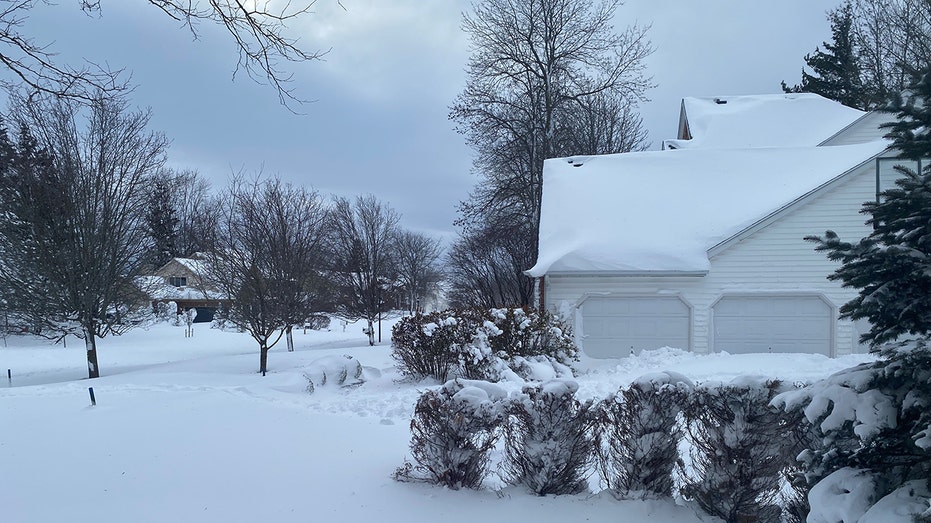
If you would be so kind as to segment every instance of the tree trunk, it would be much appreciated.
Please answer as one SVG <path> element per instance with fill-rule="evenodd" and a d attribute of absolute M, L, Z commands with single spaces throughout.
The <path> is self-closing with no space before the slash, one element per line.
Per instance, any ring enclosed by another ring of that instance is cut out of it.
<path fill-rule="evenodd" d="M 292 333 L 293 327 L 291 324 L 286 327 L 286 332 L 287 352 L 294 352 L 294 345 Z"/>
<path fill-rule="evenodd" d="M 267 370 L 267 357 L 269 348 L 267 346 L 265 342 L 260 345 L 260 367 L 259 372 L 264 375 Z"/>
<path fill-rule="evenodd" d="M 99 370 L 96 347 L 96 335 L 88 329 L 85 329 L 84 331 L 87 359 L 88 375 L 89 379 L 98 378 L 99 376 Z"/>
<path fill-rule="evenodd" d="M 374 326 L 372 318 L 367 318 L 367 326 L 368 324 L 367 330 L 369 341 L 369 346 L 374 346 L 375 343 L 374 338 Z"/>

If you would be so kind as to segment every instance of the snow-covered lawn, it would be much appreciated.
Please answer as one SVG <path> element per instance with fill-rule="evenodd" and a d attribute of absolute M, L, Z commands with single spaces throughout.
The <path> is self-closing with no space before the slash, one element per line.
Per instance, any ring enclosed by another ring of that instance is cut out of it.
<path fill-rule="evenodd" d="M 270 352 L 268 376 L 257 375 L 258 350 L 248 335 L 197 326 L 194 338 L 184 338 L 184 328 L 162 325 L 103 340 L 98 347 L 102 378 L 87 381 L 83 343 L 70 338 L 66 347 L 14 335 L 0 351 L 0 522 L 224 522 L 391 521 L 448 523 L 482 521 L 616 521 L 660 523 L 706 521 L 689 507 L 660 502 L 618 501 L 608 494 L 540 498 L 513 487 L 498 491 L 452 491 L 427 485 L 395 482 L 389 476 L 408 456 L 408 424 L 418 392 L 432 384 L 398 383 L 387 340 L 391 326 L 384 326 L 385 344 L 369 348 L 358 324 L 343 329 L 337 320 L 329 332 L 295 331 L 296 352 L 285 352 L 283 342 Z M 699 356 L 668 348 L 621 360 L 585 360 L 576 365 L 581 397 L 605 397 L 644 373 L 671 369 L 697 380 L 727 380 L 741 374 L 767 375 L 795 381 L 818 378 L 868 359 L 867 355 L 830 359 L 814 355 Z M 310 395 L 305 376 L 321 357 L 352 355 L 362 363 L 367 382 L 354 388 L 320 386 Z M 91 408 L 87 388 L 93 386 L 98 404 Z M 13 372 L 12 387 L 6 381 L 7 368 Z"/>

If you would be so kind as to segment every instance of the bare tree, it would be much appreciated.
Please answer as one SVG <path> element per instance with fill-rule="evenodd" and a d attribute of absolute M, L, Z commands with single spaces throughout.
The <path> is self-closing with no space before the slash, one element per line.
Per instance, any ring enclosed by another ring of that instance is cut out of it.
<path fill-rule="evenodd" d="M 468 229 L 461 234 L 448 253 L 448 265 L 453 268 L 449 273 L 451 287 L 450 302 L 452 306 L 463 308 L 478 307 L 483 308 L 502 307 L 531 302 L 533 297 L 533 280 L 518 276 L 535 262 L 535 255 L 526 248 L 531 242 L 529 226 L 518 222 L 508 225 L 503 221 L 493 226 L 489 225 L 481 229 Z"/>
<path fill-rule="evenodd" d="M 284 69 L 283 63 L 317 60 L 323 57 L 324 51 L 308 51 L 301 48 L 296 38 L 289 37 L 286 32 L 287 25 L 310 12 L 314 0 L 293 3 L 264 0 L 246 2 L 239 0 L 142 0 L 185 26 L 195 38 L 200 36 L 202 23 L 216 24 L 224 28 L 239 49 L 239 58 L 234 74 L 243 69 L 255 81 L 266 82 L 275 88 L 282 103 L 298 100 L 289 84 L 293 76 Z M 45 93 L 90 102 L 95 100 L 98 92 L 113 94 L 127 91 L 130 87 L 121 70 L 112 70 L 91 62 L 79 68 L 57 63 L 47 44 L 37 42 L 25 32 L 30 11 L 39 3 L 52 3 L 48 0 L 7 0 L 0 9 L 0 66 L 10 71 L 17 80 L 6 85 L 22 83 L 35 93 Z M 102 0 L 81 0 L 80 8 L 89 15 L 100 14 Z"/>
<path fill-rule="evenodd" d="M 643 147 L 645 135 L 635 109 L 653 83 L 645 74 L 645 58 L 654 51 L 646 36 L 648 28 L 635 25 L 617 33 L 610 23 L 621 0 L 480 0 L 473 4 L 473 13 L 464 15 L 462 26 L 472 39 L 472 54 L 467 67 L 468 83 L 451 108 L 450 115 L 476 153 L 475 168 L 484 179 L 460 209 L 470 244 L 487 235 L 475 232 L 501 229 L 501 222 L 526 224 L 530 232 L 523 250 L 530 253 L 531 260 L 536 257 L 542 188 L 543 160 L 559 155 L 581 153 L 568 148 L 576 145 L 591 154 L 631 150 Z M 509 275 L 512 280 L 527 279 L 522 274 L 526 266 Z M 533 287 L 531 282 L 513 282 L 510 287 Z"/>
<path fill-rule="evenodd" d="M 430 284 L 440 280 L 440 272 L 437 265 L 441 252 L 440 244 L 438 240 L 410 231 L 403 231 L 398 233 L 393 243 L 394 248 L 393 261 L 397 279 L 405 294 L 409 313 L 422 312 L 422 307 L 428 293 Z"/>
<path fill-rule="evenodd" d="M 390 308 L 393 279 L 390 273 L 392 266 L 391 256 L 393 249 L 392 243 L 396 235 L 399 216 L 395 211 L 371 195 L 357 197 L 353 202 L 345 198 L 336 198 L 332 214 L 332 232 L 331 247 L 332 273 L 340 293 L 337 309 L 338 313 L 349 319 L 366 319 L 367 331 L 370 346 L 375 344 L 375 323 Z"/>
<path fill-rule="evenodd" d="M 247 182 L 237 178 L 224 198 L 214 247 L 208 254 L 209 280 L 231 300 L 229 319 L 252 336 L 260 344 L 260 372 L 266 372 L 268 351 L 286 334 L 290 334 L 292 325 L 317 311 L 312 284 L 319 273 L 320 256 L 324 238 L 326 210 L 318 193 L 272 180 Z M 289 349 L 293 348 L 293 342 L 289 341 Z"/>
<path fill-rule="evenodd" d="M 853 14 L 852 34 L 861 77 L 860 82 L 869 97 L 868 108 L 875 108 L 886 104 L 892 96 L 900 93 L 907 89 L 915 73 L 922 70 L 931 60 L 931 4 L 924 0 L 850 0 Z"/>
<path fill-rule="evenodd" d="M 14 309 L 25 314 L 43 329 L 61 336 L 71 334 L 85 339 L 89 378 L 99 377 L 96 340 L 111 333 L 118 334 L 132 326 L 131 314 L 148 306 L 133 282 L 143 266 L 148 241 L 144 219 L 146 181 L 162 166 L 167 141 L 162 135 L 148 131 L 149 113 L 129 110 L 124 100 L 99 98 L 87 110 L 66 99 L 36 97 L 29 101 L 14 100 L 15 118 L 20 124 L 20 155 L 2 193 L 5 212 L 0 219 L 0 240 L 3 244 L 4 270 L 0 271 L 1 287 L 9 290 Z"/>

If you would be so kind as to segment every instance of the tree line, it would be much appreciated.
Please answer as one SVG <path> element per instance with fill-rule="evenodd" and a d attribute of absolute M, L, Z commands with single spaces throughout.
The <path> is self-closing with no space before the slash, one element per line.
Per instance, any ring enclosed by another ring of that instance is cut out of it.
<path fill-rule="evenodd" d="M 354 198 L 326 197 L 313 189 L 287 183 L 276 177 L 236 175 L 227 188 L 215 193 L 196 172 L 165 169 L 168 139 L 148 128 L 151 113 L 132 109 L 125 98 L 101 95 L 89 103 L 42 94 L 29 97 L 14 96 L 0 129 L 0 310 L 15 323 L 57 339 L 70 334 L 86 341 L 89 378 L 100 376 L 95 342 L 106 335 L 123 333 L 152 310 L 140 277 L 151 273 L 171 258 L 199 253 L 206 261 L 205 283 L 230 300 L 226 318 L 251 335 L 260 347 L 260 372 L 267 369 L 267 351 L 284 336 L 292 350 L 291 328 L 318 313 L 334 313 L 350 320 L 365 319 L 370 344 L 375 344 L 375 323 L 389 310 L 419 311 L 440 280 L 440 241 L 399 227 L 400 214 L 371 194 Z"/>
<path fill-rule="evenodd" d="M 803 58 L 808 70 L 803 69 L 801 83 L 790 86 L 783 82 L 782 86 L 785 92 L 812 92 L 860 110 L 872 110 L 884 107 L 896 96 L 907 90 L 916 75 L 920 75 L 931 60 L 931 4 L 923 0 L 847 0 L 827 13 L 833 41 L 824 43 Z"/>

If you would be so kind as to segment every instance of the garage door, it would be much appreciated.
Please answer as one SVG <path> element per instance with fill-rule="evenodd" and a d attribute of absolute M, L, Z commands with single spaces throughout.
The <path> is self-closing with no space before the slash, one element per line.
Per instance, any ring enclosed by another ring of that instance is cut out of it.
<path fill-rule="evenodd" d="M 598 297 L 587 299 L 582 306 L 583 351 L 592 358 L 612 358 L 630 355 L 632 350 L 636 353 L 646 349 L 653 349 L 666 346 L 689 349 L 689 337 L 690 311 L 688 306 L 677 297 Z"/>
<path fill-rule="evenodd" d="M 734 354 L 775 352 L 786 353 L 820 353 L 830 356 L 833 325 L 833 315 L 831 307 L 819 297 L 813 296 L 725 296 L 713 306 L 714 349 Z"/>

